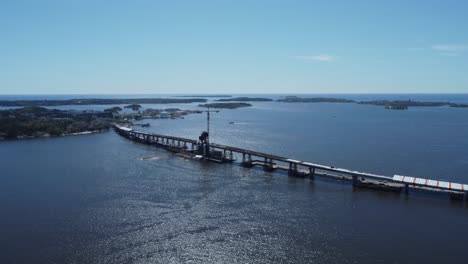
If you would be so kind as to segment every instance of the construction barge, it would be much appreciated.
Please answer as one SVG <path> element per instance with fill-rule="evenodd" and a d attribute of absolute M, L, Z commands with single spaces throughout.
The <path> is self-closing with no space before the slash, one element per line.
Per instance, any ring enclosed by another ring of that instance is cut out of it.
<path fill-rule="evenodd" d="M 322 177 L 335 180 L 351 182 L 353 186 L 407 194 L 411 192 L 430 192 L 445 195 L 454 200 L 468 201 L 468 184 L 464 184 L 399 175 L 387 176 L 345 169 L 287 158 L 275 155 L 229 146 L 209 142 L 209 133 L 205 131 L 201 135 L 198 140 L 153 133 L 148 133 L 136 131 L 131 128 L 115 125 L 114 130 L 120 135 L 130 140 L 149 145 L 153 145 L 165 149 L 185 158 L 222 163 L 237 161 L 237 157 L 242 157 L 240 165 L 247 168 L 258 166 L 269 172 L 278 170 L 285 171 L 292 177 L 307 177 L 311 179 L 315 177 Z"/>

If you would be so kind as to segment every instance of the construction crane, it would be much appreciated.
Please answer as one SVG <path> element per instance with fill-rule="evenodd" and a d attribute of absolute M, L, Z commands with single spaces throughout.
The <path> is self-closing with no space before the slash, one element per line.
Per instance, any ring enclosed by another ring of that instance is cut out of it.
<path fill-rule="evenodd" d="M 209 106 L 208 109 L 201 112 L 206 112 L 207 114 L 207 130 L 203 132 L 199 138 L 199 139 L 204 145 L 203 149 L 203 153 L 204 157 L 208 157 L 209 155 L 209 146 L 210 120 L 210 113 L 218 113 L 221 111 L 217 110 L 210 110 Z"/>

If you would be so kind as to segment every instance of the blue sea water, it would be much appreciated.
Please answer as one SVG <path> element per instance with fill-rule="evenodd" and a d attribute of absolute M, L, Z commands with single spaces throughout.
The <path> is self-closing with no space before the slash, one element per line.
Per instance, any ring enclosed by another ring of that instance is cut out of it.
<path fill-rule="evenodd" d="M 331 181 L 291 178 L 284 174 L 244 168 L 236 165 L 203 163 L 185 160 L 163 150 L 129 141 L 111 132 L 94 135 L 0 142 L 0 263 L 339 263 L 464 263 L 468 256 L 468 208 L 466 204 L 433 195 L 407 195 L 352 188 L 349 184 Z M 468 183 L 468 109 L 444 107 L 415 107 L 405 111 L 386 110 L 382 107 L 356 104 L 253 102 L 253 107 L 234 110 L 224 110 L 212 115 L 211 141 L 328 165 L 387 175 L 399 174 Z M 206 128 L 206 115 L 194 114 L 181 119 L 148 120 L 152 127 L 139 129 L 160 133 L 195 138 Z M 314 95 L 366 100 L 390 99 L 396 100 L 447 101 L 468 104 L 468 95 L 436 95 L 432 94 L 402 95 Z M 196 109 L 198 104 L 178 105 L 145 105 L 143 107 Z M 45 96 L 0 96 L 0 100 L 41 99 Z M 103 106 L 79 106 L 85 109 L 99 109 Z M 158 97 L 162 95 L 133 95 L 132 97 Z M 257 95 L 265 97 L 277 98 L 284 95 Z M 63 105 L 62 109 L 77 108 Z M 66 96 L 46 97 L 62 99 Z"/>

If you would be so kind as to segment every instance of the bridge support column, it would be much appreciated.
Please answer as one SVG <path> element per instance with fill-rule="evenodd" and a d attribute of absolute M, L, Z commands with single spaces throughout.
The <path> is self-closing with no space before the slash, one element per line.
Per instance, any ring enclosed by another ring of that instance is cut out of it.
<path fill-rule="evenodd" d="M 409 193 L 409 184 L 407 183 L 405 183 L 404 190 L 405 194 L 408 195 Z"/>
<path fill-rule="evenodd" d="M 289 163 L 289 167 L 288 174 L 290 176 L 297 176 L 299 175 L 298 171 L 297 164 L 293 163 Z"/>
<path fill-rule="evenodd" d="M 247 159 L 246 156 L 246 155 L 244 152 L 243 154 L 243 160 L 241 164 L 243 167 L 247 167 L 249 168 L 253 166 L 252 163 L 252 161 L 251 154 L 247 154 Z"/>
<path fill-rule="evenodd" d="M 273 171 L 275 170 L 272 159 L 265 158 L 264 163 L 264 170 L 267 171 Z"/>
<path fill-rule="evenodd" d="M 311 167 L 309 167 L 309 177 L 310 179 L 314 179 L 315 173 L 315 168 Z"/>
<path fill-rule="evenodd" d="M 359 182 L 358 183 L 358 179 L 357 175 L 353 175 L 352 178 L 352 184 L 353 186 L 357 186 Z"/>

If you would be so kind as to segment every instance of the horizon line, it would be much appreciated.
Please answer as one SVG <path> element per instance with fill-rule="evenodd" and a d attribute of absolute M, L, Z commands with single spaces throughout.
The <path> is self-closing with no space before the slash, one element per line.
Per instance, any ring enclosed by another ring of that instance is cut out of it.
<path fill-rule="evenodd" d="M 322 92 L 300 93 L 295 92 L 289 93 L 280 93 L 276 92 L 268 93 L 241 93 L 235 92 L 237 93 L 16 93 L 18 94 L 12 93 L 0 94 L 0 96 L 12 96 L 41 95 L 100 95 L 172 95 L 201 96 L 205 95 L 210 96 L 217 95 L 221 96 L 232 95 L 310 95 L 331 94 L 344 95 L 363 94 L 374 95 L 372 94 L 393 95 L 405 94 L 412 95 L 420 95 L 427 94 L 442 95 L 447 94 L 458 95 L 456 94 L 463 95 L 468 94 L 468 92 Z"/>

